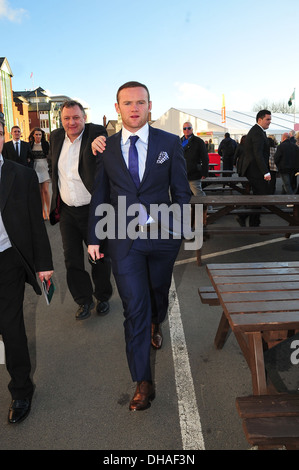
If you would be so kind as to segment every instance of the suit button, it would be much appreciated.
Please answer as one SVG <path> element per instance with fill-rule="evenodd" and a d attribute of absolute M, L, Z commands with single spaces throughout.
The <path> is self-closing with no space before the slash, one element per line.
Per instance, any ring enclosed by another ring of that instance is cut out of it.
<path fill-rule="evenodd" d="M 140 194 L 139 192 L 135 195 L 139 198 Z"/>

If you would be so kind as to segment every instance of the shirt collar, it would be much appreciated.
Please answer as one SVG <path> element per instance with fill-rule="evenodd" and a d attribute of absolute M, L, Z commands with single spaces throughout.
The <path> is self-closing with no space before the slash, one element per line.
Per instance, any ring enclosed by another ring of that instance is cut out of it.
<path fill-rule="evenodd" d="M 126 144 L 128 140 L 131 135 L 137 135 L 142 142 L 146 143 L 148 142 L 149 130 L 149 126 L 147 122 L 144 126 L 134 133 L 133 133 L 129 131 L 125 128 L 123 126 L 122 131 L 122 139 L 124 144 Z"/>
<path fill-rule="evenodd" d="M 265 134 L 266 132 L 266 130 L 261 126 L 257 123 L 258 126 L 262 129 Z"/>

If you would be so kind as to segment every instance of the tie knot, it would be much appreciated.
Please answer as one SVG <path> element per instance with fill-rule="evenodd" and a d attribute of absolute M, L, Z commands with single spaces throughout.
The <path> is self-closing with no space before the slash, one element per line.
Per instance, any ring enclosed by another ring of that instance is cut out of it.
<path fill-rule="evenodd" d="M 129 137 L 131 144 L 131 145 L 135 145 L 139 137 L 140 136 L 132 135 Z"/>

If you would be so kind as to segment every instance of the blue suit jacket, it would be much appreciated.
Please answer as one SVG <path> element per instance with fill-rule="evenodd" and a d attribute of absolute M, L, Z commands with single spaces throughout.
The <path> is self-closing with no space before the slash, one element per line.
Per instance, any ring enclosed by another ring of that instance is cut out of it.
<path fill-rule="evenodd" d="M 139 188 L 135 186 L 125 162 L 121 150 L 121 131 L 107 139 L 107 143 L 105 151 L 97 157 L 98 168 L 90 208 L 88 243 L 94 245 L 101 244 L 101 240 L 96 236 L 96 225 L 102 216 L 95 216 L 97 206 L 104 203 L 111 204 L 115 212 L 115 229 L 116 239 L 108 238 L 108 251 L 112 259 L 122 259 L 129 251 L 132 241 L 125 233 L 119 236 L 118 215 L 125 221 L 127 226 L 131 220 L 135 218 L 135 215 L 127 216 L 127 210 L 130 205 L 141 203 L 149 210 L 151 204 L 165 204 L 169 206 L 175 203 L 181 207 L 190 202 L 191 194 L 186 172 L 186 166 L 181 143 L 179 137 L 164 131 L 149 126 L 149 136 L 147 157 L 144 175 Z M 119 205 L 119 196 L 125 196 L 125 207 Z M 158 163 L 159 157 L 168 156 L 162 163 Z"/>

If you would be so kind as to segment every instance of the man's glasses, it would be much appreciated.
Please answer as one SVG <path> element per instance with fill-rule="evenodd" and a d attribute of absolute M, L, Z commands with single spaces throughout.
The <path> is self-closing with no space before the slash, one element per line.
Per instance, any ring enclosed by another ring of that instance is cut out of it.
<path fill-rule="evenodd" d="M 183 127 L 183 130 L 190 130 L 193 128 L 191 127 Z"/>

